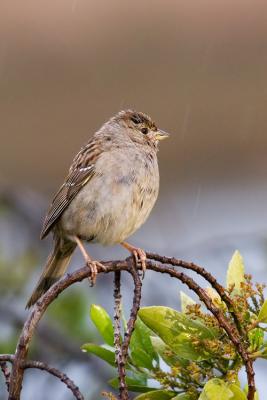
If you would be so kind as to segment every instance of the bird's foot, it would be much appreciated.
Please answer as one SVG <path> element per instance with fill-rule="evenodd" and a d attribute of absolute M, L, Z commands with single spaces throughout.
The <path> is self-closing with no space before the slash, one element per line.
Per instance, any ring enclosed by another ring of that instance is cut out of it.
<path fill-rule="evenodd" d="M 144 250 L 140 248 L 134 248 L 134 251 L 133 249 L 132 253 L 135 259 L 136 265 L 141 264 L 142 272 L 142 279 L 144 279 L 146 270 L 146 254 Z"/>
<path fill-rule="evenodd" d="M 89 277 L 90 285 L 90 286 L 94 286 L 96 282 L 96 278 L 98 273 L 98 268 L 99 268 L 104 271 L 106 270 L 106 267 L 104 265 L 97 261 L 93 261 L 89 255 L 84 247 L 83 243 L 82 243 L 81 239 L 76 236 L 73 236 L 73 241 L 76 242 L 81 251 L 82 254 L 86 262 L 86 264 L 89 268 L 91 272 L 90 279 Z"/>
<path fill-rule="evenodd" d="M 97 276 L 98 274 L 98 268 L 105 271 L 106 269 L 106 267 L 104 265 L 97 261 L 94 261 L 89 258 L 88 257 L 86 263 L 91 272 L 91 274 L 89 278 L 90 284 L 91 287 L 95 285 Z"/>
<path fill-rule="evenodd" d="M 139 266 L 137 265 L 141 265 L 142 271 L 142 279 L 144 279 L 146 268 L 146 259 L 147 259 L 145 251 L 143 249 L 130 245 L 129 243 L 123 242 L 122 245 L 124 247 L 129 251 L 131 252 L 133 256 L 137 267 Z"/>

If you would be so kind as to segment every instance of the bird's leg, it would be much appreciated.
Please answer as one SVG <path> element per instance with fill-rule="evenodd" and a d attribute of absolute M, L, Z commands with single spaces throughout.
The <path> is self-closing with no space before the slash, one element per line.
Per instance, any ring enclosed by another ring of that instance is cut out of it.
<path fill-rule="evenodd" d="M 88 267 L 90 268 L 91 272 L 90 281 L 90 285 L 93 286 L 95 285 L 96 279 L 98 272 L 98 271 L 97 267 L 101 267 L 104 271 L 106 269 L 104 265 L 97 261 L 93 261 L 86 250 L 81 240 L 76 236 L 73 237 L 74 240 L 77 244 L 83 256 Z"/>
<path fill-rule="evenodd" d="M 146 268 L 146 254 L 144 250 L 140 248 L 135 247 L 130 244 L 126 242 L 121 242 L 120 244 L 130 252 L 131 252 L 134 257 L 137 266 L 139 262 L 140 263 L 142 268 L 142 276 L 144 279 Z"/>

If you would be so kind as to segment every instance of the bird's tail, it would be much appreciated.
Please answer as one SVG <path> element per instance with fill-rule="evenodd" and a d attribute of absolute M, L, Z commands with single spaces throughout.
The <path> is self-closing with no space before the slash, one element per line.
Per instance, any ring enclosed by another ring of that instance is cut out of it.
<path fill-rule="evenodd" d="M 68 266 L 71 257 L 74 250 L 75 250 L 76 244 L 70 241 L 60 239 L 59 237 L 55 237 L 54 248 L 48 259 L 41 276 L 25 308 L 29 308 L 36 303 L 36 302 L 50 287 L 54 283 L 64 274 Z"/>

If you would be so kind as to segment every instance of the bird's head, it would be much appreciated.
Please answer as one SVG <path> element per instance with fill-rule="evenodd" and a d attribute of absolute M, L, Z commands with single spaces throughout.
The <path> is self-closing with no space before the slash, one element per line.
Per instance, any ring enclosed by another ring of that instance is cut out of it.
<path fill-rule="evenodd" d="M 151 118 L 144 113 L 130 110 L 120 111 L 114 118 L 113 116 L 113 121 L 121 127 L 133 142 L 148 145 L 157 148 L 159 141 L 160 141 L 169 137 L 168 133 L 158 128 Z"/>

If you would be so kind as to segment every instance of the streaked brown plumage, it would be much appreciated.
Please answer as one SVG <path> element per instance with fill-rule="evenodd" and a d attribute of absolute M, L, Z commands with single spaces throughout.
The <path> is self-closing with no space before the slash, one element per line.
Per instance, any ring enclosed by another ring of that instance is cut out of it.
<path fill-rule="evenodd" d="M 165 132 L 158 129 L 153 121 L 145 114 L 138 112 L 127 110 L 117 114 L 101 127 L 75 157 L 65 181 L 53 199 L 44 222 L 41 234 L 42 239 L 52 230 L 54 237 L 54 249 L 47 262 L 41 277 L 27 305 L 29 307 L 34 304 L 43 293 L 47 291 L 50 286 L 64 274 L 74 249 L 78 245 L 92 270 L 92 281 L 94 282 L 98 263 L 90 259 L 83 246 L 81 241 L 96 242 L 106 245 L 111 245 L 119 243 L 135 254 L 145 269 L 145 253 L 140 249 L 136 248 L 123 241 L 129 236 L 146 220 L 157 198 L 159 185 L 159 179 L 157 157 L 158 141 L 168 136 Z"/>

